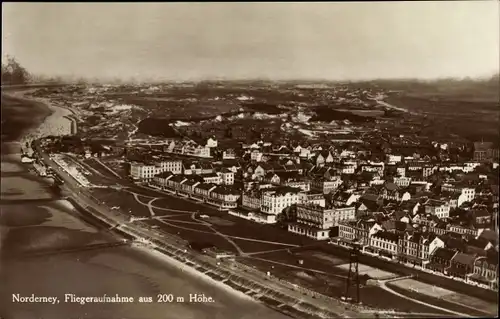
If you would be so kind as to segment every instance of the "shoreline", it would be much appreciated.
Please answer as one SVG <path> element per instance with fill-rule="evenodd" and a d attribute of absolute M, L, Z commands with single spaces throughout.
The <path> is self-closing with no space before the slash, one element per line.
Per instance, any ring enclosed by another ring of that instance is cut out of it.
<path fill-rule="evenodd" d="M 26 89 L 18 90 L 11 92 L 2 92 L 2 94 L 10 98 L 19 100 L 37 107 L 43 108 L 48 113 L 37 123 L 33 123 L 33 125 L 23 130 L 18 139 L 10 142 L 19 143 L 24 146 L 26 142 L 30 143 L 31 141 L 47 135 L 65 135 L 60 132 L 44 132 L 44 126 L 49 124 L 52 118 L 56 122 L 64 118 L 66 121 L 72 121 L 66 116 L 70 115 L 74 115 L 74 111 L 66 107 L 55 105 L 50 99 L 37 97 L 25 96 L 37 90 L 38 89 L 28 88 Z M 52 127 L 48 128 L 52 130 Z"/>
<path fill-rule="evenodd" d="M 153 258 L 165 263 L 178 269 L 182 272 L 184 272 L 189 276 L 203 280 L 212 285 L 217 286 L 217 288 L 222 290 L 244 300 L 257 303 L 263 303 L 247 295 L 240 291 L 231 288 L 220 281 L 218 281 L 197 270 L 192 267 L 181 262 L 171 257 L 152 247 L 148 246 L 143 246 L 135 245 L 131 247 Z"/>
<path fill-rule="evenodd" d="M 13 130 L 10 126 L 6 133 L 2 132 L 2 146 L 6 146 L 9 150 L 11 145 L 20 146 L 25 144 L 27 137 L 33 134 L 46 120 L 49 117 L 54 113 L 54 110 L 45 103 L 38 101 L 25 98 L 24 93 L 28 90 L 24 89 L 21 91 L 1 91 L 2 99 L 4 98 L 23 103 L 28 106 L 28 110 L 17 111 L 16 106 L 12 107 L 8 107 L 4 110 L 2 105 L 2 113 L 12 113 L 12 115 L 5 115 L 7 118 L 11 116 L 18 117 L 21 115 L 15 113 L 22 112 L 28 112 L 33 111 L 32 121 L 24 121 L 20 122 L 15 120 L 10 125 L 17 126 Z M 2 151 L 2 155 L 20 155 L 19 151 L 6 153 Z M 1 123 L 4 124 L 4 119 Z"/>
<path fill-rule="evenodd" d="M 186 273 L 186 275 L 204 280 L 207 283 L 233 296 L 250 302 L 267 306 L 266 304 L 238 290 L 234 289 L 227 285 L 190 266 L 183 263 L 151 246 L 146 246 L 132 245 L 131 248 L 158 260 L 167 266 L 175 268 Z M 49 112 L 40 122 L 28 128 L 22 132 L 21 137 L 13 142 L 23 145 L 28 141 L 39 138 L 48 132 L 39 131 L 50 118 L 66 117 L 67 113 L 73 114 L 73 112 L 67 108 L 55 105 L 47 98 L 37 98 L 24 96 L 34 90 L 29 89 L 20 91 L 12 92 L 4 94 L 9 97 L 31 103 L 35 107 L 42 107 Z M 98 230 L 100 227 L 93 221 L 87 220 L 90 218 L 106 223 L 105 221 L 75 204 L 69 201 L 67 206 L 71 206 L 70 210 L 74 210 L 77 214 L 67 213 L 78 218 L 83 222 Z M 113 235 L 121 238 L 125 238 L 125 234 L 113 232 Z M 273 311 L 277 311 L 270 307 Z"/>

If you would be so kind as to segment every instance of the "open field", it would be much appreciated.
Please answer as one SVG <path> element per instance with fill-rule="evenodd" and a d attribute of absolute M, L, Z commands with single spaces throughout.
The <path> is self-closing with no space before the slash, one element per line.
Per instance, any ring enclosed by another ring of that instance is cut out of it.
<path fill-rule="evenodd" d="M 83 163 L 101 174 L 100 177 L 105 177 L 112 180 L 116 180 L 118 176 L 116 176 L 104 167 L 98 162 L 95 159 L 91 158 L 89 159 L 85 159 L 84 158 Z"/>
<path fill-rule="evenodd" d="M 386 279 L 393 278 L 397 276 L 395 274 L 362 264 L 358 264 L 358 271 L 360 275 L 367 275 L 371 278 L 376 279 Z M 336 266 L 336 267 L 344 270 L 347 271 L 349 270 L 349 263 L 341 265 Z"/>
<path fill-rule="evenodd" d="M 327 273 L 342 276 L 346 276 L 348 271 L 338 268 L 332 266 L 334 266 L 331 262 L 321 258 L 314 257 L 314 253 L 317 252 L 311 248 L 307 253 L 308 254 L 300 253 L 301 254 L 295 253 L 296 249 L 292 249 L 289 251 L 284 250 L 284 251 L 271 252 L 257 255 L 253 257 L 272 261 L 278 263 L 280 263 L 298 266 L 301 259 L 303 261 L 300 267 L 314 271 Z M 339 263 L 346 263 L 347 261 L 341 259 L 337 259 Z"/>
<path fill-rule="evenodd" d="M 253 253 L 271 251 L 277 250 L 278 251 L 282 250 L 284 251 L 291 247 L 287 246 L 267 243 L 251 241 L 252 240 L 248 240 L 236 239 L 232 238 L 231 240 L 235 242 L 240 248 L 244 253 Z M 260 255 L 255 255 L 258 256 Z"/>
<path fill-rule="evenodd" d="M 349 111 L 341 111 L 331 108 L 328 106 L 318 106 L 314 108 L 315 115 L 308 121 L 311 122 L 325 122 L 329 123 L 332 121 L 339 121 L 348 120 L 354 123 L 358 123 L 369 122 L 375 120 L 370 116 L 366 116 L 358 114 L 355 114 Z"/>
<path fill-rule="evenodd" d="M 171 94 L 171 93 L 166 96 L 159 94 L 144 96 L 123 96 L 121 97 L 126 104 L 132 104 L 140 106 L 154 112 L 160 110 L 164 117 L 166 114 L 168 118 L 196 118 L 213 116 L 237 110 L 239 106 L 230 102 L 222 101 L 207 100 L 207 97 L 203 95 L 203 100 L 187 100 L 194 97 L 190 94 Z M 182 99 L 186 97 L 186 101 Z"/>
<path fill-rule="evenodd" d="M 103 203 L 110 208 L 114 207 L 118 207 L 124 212 L 129 212 L 131 216 L 144 217 L 149 217 L 150 214 L 147 208 L 136 201 L 133 195 L 122 191 L 117 191 L 113 189 L 102 189 L 98 188 L 96 189 L 91 189 L 89 192 L 98 200 Z"/>
<path fill-rule="evenodd" d="M 147 224 L 159 226 L 159 230 L 172 234 L 176 235 L 189 242 L 200 242 L 209 243 L 214 245 L 220 249 L 236 253 L 237 249 L 230 243 L 222 237 L 214 233 L 208 228 L 190 228 L 191 225 L 180 226 L 174 225 L 168 225 L 160 222 L 160 221 L 149 220 L 144 222 Z"/>
<path fill-rule="evenodd" d="M 454 293 L 454 292 L 446 289 L 419 282 L 413 279 L 405 279 L 401 280 L 395 281 L 392 284 L 395 286 L 403 288 L 409 290 L 422 293 L 429 296 L 437 298 L 443 298 L 443 297 Z"/>
<path fill-rule="evenodd" d="M 474 141 L 483 139 L 490 140 L 498 139 L 498 123 L 500 111 L 498 101 L 471 101 L 455 100 L 451 97 L 446 99 L 442 98 L 400 95 L 396 96 L 391 96 L 385 100 L 391 104 L 428 117 L 433 120 L 433 124 L 430 129 L 442 133 L 456 134 Z"/>
<path fill-rule="evenodd" d="M 122 160 L 111 157 L 112 158 L 102 158 L 99 160 L 111 169 L 119 176 L 124 179 L 128 179 L 129 175 L 128 168 L 128 164 L 122 162 Z M 103 170 L 107 171 L 107 174 L 111 174 L 114 178 L 118 177 L 110 172 L 100 164 L 98 163 L 94 163 L 103 168 L 99 169 L 97 166 L 93 166 L 97 169 L 102 172 Z"/>
<path fill-rule="evenodd" d="M 176 197 L 165 193 L 164 197 L 154 201 L 152 205 L 164 208 L 165 214 L 170 215 L 176 213 L 176 210 L 194 212 L 198 211 L 202 214 L 221 217 L 225 222 L 212 225 L 215 229 L 225 234 L 238 237 L 251 238 L 273 242 L 282 242 L 294 245 L 298 245 L 315 243 L 315 241 L 310 239 L 287 232 L 286 230 L 278 227 L 258 224 L 229 215 L 225 211 L 220 211 L 212 207 L 189 200 Z M 141 188 L 133 187 L 129 191 L 140 193 L 147 196 L 160 197 L 160 193 Z M 160 209 L 155 209 L 155 215 L 159 216 L 163 215 Z M 150 199 L 144 197 L 139 198 L 146 204 Z M 167 210 L 172 208 L 172 211 Z"/>
<path fill-rule="evenodd" d="M 466 304 L 454 303 L 450 302 L 445 299 L 432 296 L 425 290 L 419 290 L 419 292 L 400 287 L 396 285 L 397 281 L 387 284 L 389 288 L 401 294 L 414 299 L 451 310 L 457 312 L 469 314 L 472 316 L 483 317 L 489 314 L 488 310 L 477 309 L 473 307 L 470 307 Z M 436 295 L 440 293 L 436 290 L 435 292 L 430 292 Z"/>
<path fill-rule="evenodd" d="M 390 283 L 391 288 L 396 287 L 411 292 L 420 294 L 429 297 L 434 298 L 434 304 L 442 302 L 446 302 L 446 305 L 450 304 L 459 311 L 463 311 L 477 313 L 481 315 L 487 314 L 491 315 L 497 313 L 497 305 L 472 297 L 457 293 L 456 292 L 439 287 L 420 282 L 412 279 L 405 279 L 399 280 Z"/>
<path fill-rule="evenodd" d="M 310 257 L 322 260 L 332 265 L 339 265 L 343 264 L 347 261 L 346 260 L 332 255 L 326 254 L 322 252 L 312 251 L 304 251 L 306 252 L 302 252 L 296 253 L 296 255 L 306 257 Z"/>
<path fill-rule="evenodd" d="M 351 113 L 356 115 L 368 117 L 380 117 L 384 116 L 385 113 L 384 110 L 379 110 L 373 109 L 375 110 L 354 109 L 352 110 L 346 109 L 338 109 L 335 111 Z"/>
<path fill-rule="evenodd" d="M 226 219 L 221 218 L 216 216 L 211 216 L 208 218 L 204 218 L 203 220 L 213 225 L 224 226 L 234 226 L 235 224 L 235 223 Z"/>
<path fill-rule="evenodd" d="M 343 277 L 339 277 L 333 274 L 326 274 L 311 272 L 305 261 L 304 265 L 300 265 L 296 262 L 288 266 L 274 263 L 260 259 L 254 259 L 238 257 L 238 261 L 264 272 L 270 272 L 272 276 L 301 286 L 335 298 L 339 298 L 345 294 L 345 288 L 346 282 Z M 389 293 L 378 287 L 368 286 L 362 286 L 360 289 L 360 295 L 363 305 L 373 307 L 377 309 L 394 310 L 404 312 L 437 313 L 443 315 L 448 314 L 429 307 L 412 302 Z M 349 291 L 349 296 L 355 297 L 356 292 L 353 286 Z"/>
<path fill-rule="evenodd" d="M 424 272 L 396 263 L 391 263 L 373 256 L 363 255 L 359 255 L 359 262 L 366 265 L 403 276 L 412 275 L 418 275 L 418 279 L 419 281 L 442 287 L 488 301 L 489 302 L 496 302 L 498 299 L 498 295 L 496 292 L 478 287 L 469 285 L 449 278 Z M 323 244 L 325 245 L 319 245 L 315 248 L 326 253 L 335 255 L 348 260 L 349 256 L 349 251 L 342 247 L 339 247 L 335 245 Z M 308 250 L 308 248 L 299 248 L 296 250 Z"/>
<path fill-rule="evenodd" d="M 263 271 L 272 271 L 288 281 L 307 286 L 319 292 L 338 297 L 344 292 L 344 287 L 340 283 L 347 274 L 346 266 L 337 266 L 347 264 L 348 252 L 328 245 L 310 240 L 302 243 L 303 238 L 289 233 L 277 227 L 256 224 L 230 216 L 224 212 L 213 210 L 213 214 L 201 211 L 208 215 L 232 222 L 233 226 L 213 224 L 213 228 L 230 237 L 240 250 L 246 253 L 264 252 L 247 258 L 239 257 L 242 261 Z M 216 234 L 208 227 L 194 223 L 189 213 L 164 212 L 173 217 L 162 220 L 148 220 L 143 222 L 152 226 L 158 226 L 159 230 L 178 235 L 188 241 L 209 242 L 222 249 L 237 253 L 238 249 L 226 238 Z M 391 307 L 401 311 L 409 311 L 431 313 L 435 313 L 435 310 L 395 296 L 376 287 L 363 287 L 362 292 L 363 302 L 368 305 L 383 308 Z M 389 265 L 382 261 L 377 261 L 381 266 L 372 265 L 368 266 L 360 265 L 360 272 L 375 277 L 386 277 L 394 271 L 388 270 L 398 265 Z M 176 202 L 177 208 L 196 207 L 206 207 L 178 198 L 169 196 L 161 200 L 162 205 L 167 207 Z M 286 243 L 307 244 L 313 244 L 315 247 L 303 247 L 286 249 L 286 246 L 244 240 L 232 237 L 246 238 Z M 141 189 L 141 194 L 159 196 L 159 194 L 145 189 Z M 147 208 L 136 202 L 134 207 L 148 214 Z M 147 203 L 150 198 L 140 197 L 143 202 Z M 123 201 L 123 196 L 117 196 L 116 199 Z M 135 200 L 131 194 L 126 194 L 130 199 Z M 303 265 L 299 264 L 299 259 L 303 259 Z M 318 282 L 327 282 L 330 284 L 318 284 Z M 113 191 L 120 195 L 126 193 Z M 160 210 L 154 209 L 158 216 Z M 159 204 L 157 199 L 153 204 Z M 135 186 L 129 190 L 135 190 Z M 363 259 L 367 256 L 359 256 Z"/>
<path fill-rule="evenodd" d="M 154 201 L 153 204 L 155 206 L 167 209 L 171 209 L 171 211 L 159 209 L 155 209 L 155 214 L 159 215 L 166 214 L 170 214 L 178 210 L 194 212 L 200 211 L 200 213 L 207 214 L 212 213 L 217 210 L 206 206 L 179 198 L 171 196 L 165 194 L 163 198 L 160 198 Z M 160 194 L 152 194 L 146 190 L 142 190 L 143 194 L 147 195 L 160 197 Z M 142 201 L 147 203 L 148 199 L 144 198 L 141 198 Z M 136 192 L 135 188 L 133 191 Z"/>
<path fill-rule="evenodd" d="M 168 219 L 164 220 L 160 220 L 160 224 L 156 224 L 161 227 L 164 225 L 169 226 L 167 227 L 178 229 L 178 231 L 182 232 L 186 230 L 194 232 L 198 232 L 206 234 L 214 234 L 214 232 L 207 226 L 200 223 L 198 223 L 192 220 L 190 221 L 185 221 L 171 220 Z"/>

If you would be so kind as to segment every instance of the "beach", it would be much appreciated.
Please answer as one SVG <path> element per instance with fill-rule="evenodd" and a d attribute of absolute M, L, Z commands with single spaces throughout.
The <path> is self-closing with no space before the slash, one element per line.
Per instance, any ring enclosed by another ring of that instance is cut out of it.
<path fill-rule="evenodd" d="M 233 290 L 153 250 L 147 248 L 122 246 L 89 251 L 77 251 L 78 247 L 116 241 L 116 237 L 108 232 L 97 229 L 79 219 L 68 202 L 63 201 L 51 192 L 48 181 L 29 172 L 26 166 L 20 163 L 20 147 L 28 139 L 50 134 L 55 135 L 64 134 L 66 124 L 59 119 L 71 111 L 53 105 L 16 99 L 11 92 L 11 97 L 2 97 L 2 116 L 9 116 L 5 132 L 2 122 L 2 160 L 0 210 L 0 303 L 0 318 L 26 319 L 31 318 L 65 319 L 72 318 L 94 318 L 99 319 L 128 318 L 147 319 L 169 318 L 176 319 L 191 318 L 195 319 L 212 318 L 288 318 L 239 292 Z M 134 297 L 134 303 L 87 303 L 65 302 L 65 293 L 83 297 L 113 296 Z M 60 302 L 56 304 L 39 302 L 13 302 L 12 294 L 23 296 L 57 297 Z M 36 256 L 38 251 L 63 249 L 76 248 L 73 252 Z M 159 294 L 172 295 L 173 302 L 156 302 Z M 205 301 L 189 302 L 192 294 L 206 297 Z M 151 297 L 152 303 L 139 302 L 140 297 Z"/>

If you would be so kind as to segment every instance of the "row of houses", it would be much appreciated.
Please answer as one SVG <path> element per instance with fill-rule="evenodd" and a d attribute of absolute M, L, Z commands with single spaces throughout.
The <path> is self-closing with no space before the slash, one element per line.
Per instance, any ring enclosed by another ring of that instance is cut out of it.
<path fill-rule="evenodd" d="M 129 174 L 133 180 L 143 182 L 149 182 L 154 179 L 154 177 L 163 173 L 170 172 L 174 174 L 193 175 L 203 175 L 205 179 L 210 178 L 210 183 L 218 184 L 233 185 L 234 183 L 234 171 L 228 169 L 223 167 L 215 167 L 211 163 L 205 162 L 196 162 L 172 158 L 148 163 L 134 162 L 130 163 L 130 172 Z"/>
<path fill-rule="evenodd" d="M 193 141 L 172 141 L 162 149 L 166 153 L 181 155 L 195 157 L 207 158 L 211 158 L 211 148 L 217 146 L 217 143 L 214 139 L 211 144 L 210 139 L 207 144 L 203 146 L 198 144 Z"/>
<path fill-rule="evenodd" d="M 491 289 L 498 289 L 498 246 L 497 234 L 489 230 L 484 230 L 475 236 L 471 235 L 464 236 L 451 232 L 445 232 L 440 235 L 433 231 L 423 227 L 419 230 L 414 230 L 405 223 L 379 223 L 373 220 L 358 220 L 356 221 L 341 221 L 338 226 L 338 236 L 334 240 L 342 245 L 349 246 L 357 245 L 364 251 L 386 257 L 404 263 L 412 264 L 421 268 L 439 272 L 445 275 L 459 278 L 466 281 L 484 285 Z"/>
<path fill-rule="evenodd" d="M 164 172 L 164 173 L 156 175 L 150 183 L 150 186 L 163 190 L 182 197 L 186 197 L 215 206 L 222 210 L 226 210 L 237 207 L 240 196 L 240 192 L 229 185 L 219 184 L 212 183 L 216 177 L 218 182 L 221 178 L 214 174 L 208 175 L 177 175 L 170 172 Z"/>

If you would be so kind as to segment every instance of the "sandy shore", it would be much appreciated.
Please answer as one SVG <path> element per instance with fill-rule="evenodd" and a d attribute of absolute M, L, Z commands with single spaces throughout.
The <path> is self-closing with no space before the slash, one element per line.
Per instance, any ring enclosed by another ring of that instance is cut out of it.
<path fill-rule="evenodd" d="M 40 98 L 26 97 L 26 95 L 33 92 L 35 90 L 27 90 L 25 91 L 19 91 L 9 94 L 13 97 L 28 100 L 34 100 L 45 105 L 51 112 L 51 114 L 45 118 L 38 128 L 34 128 L 27 131 L 20 142 L 24 145 L 26 141 L 29 141 L 49 135 L 58 135 L 66 133 L 64 130 L 64 125 L 67 120 L 63 117 L 73 113 L 68 109 L 56 105 L 46 98 Z M 190 275 L 207 281 L 212 285 L 216 286 L 221 289 L 238 297 L 248 300 L 254 300 L 254 299 L 237 290 L 232 289 L 220 282 L 215 280 L 208 276 L 174 259 L 169 257 L 154 249 L 142 246 L 137 246 L 137 249 L 145 253 L 146 252 L 155 258 L 178 268 Z M 70 202 L 64 201 L 64 206 L 68 209 L 74 209 Z M 61 121 L 65 122 L 63 124 L 59 123 Z M 57 223 L 62 222 L 59 219 Z"/>
<path fill-rule="evenodd" d="M 255 301 L 253 298 L 239 291 L 233 289 L 219 281 L 216 280 L 200 272 L 189 266 L 154 249 L 146 246 L 141 245 L 137 245 L 133 247 L 142 252 L 147 254 L 153 258 L 169 264 L 176 267 L 189 276 L 206 281 L 208 283 L 230 294 L 248 301 Z"/>
<path fill-rule="evenodd" d="M 205 319 L 262 318 L 283 319 L 287 317 L 191 268 L 154 250 L 143 248 L 118 247 L 94 251 L 85 251 L 30 259 L 0 258 L 0 318 L 45 318 L 58 319 L 77 318 L 116 319 L 120 318 L 135 319 Z M 26 248 L 35 249 L 41 248 L 56 249 L 60 247 L 78 247 L 93 243 L 100 239 L 106 241 L 110 235 L 94 229 L 68 211 L 74 208 L 71 204 L 50 196 L 47 192 L 44 181 L 28 171 L 27 166 L 20 163 L 20 154 L 12 155 L 20 150 L 21 141 L 50 134 L 57 135 L 61 130 L 46 122 L 57 124 L 70 111 L 51 103 L 45 99 L 38 99 L 35 106 L 11 101 L 12 114 L 18 118 L 11 119 L 13 134 L 5 141 L 12 145 L 11 152 L 2 153 L 2 200 L 0 224 L 0 251 L 5 250 L 15 251 Z M 80 296 L 98 296 L 103 294 L 153 298 L 153 303 L 143 304 L 137 302 L 130 304 L 89 304 L 85 306 L 62 302 L 57 305 L 38 303 L 14 303 L 11 296 L 14 292 L 22 295 L 57 296 L 63 300 L 66 293 L 74 293 Z M 215 299 L 214 303 L 156 303 L 157 295 L 166 293 L 182 296 L 188 300 L 190 294 L 202 294 Z M 36 107 L 48 107 L 50 115 L 39 116 L 27 116 L 35 113 Z M 13 95 L 27 101 L 22 92 Z M 24 136 L 18 138 L 21 128 Z"/>
<path fill-rule="evenodd" d="M 50 110 L 50 114 L 44 118 L 43 122 L 37 127 L 28 128 L 18 143 L 24 145 L 27 141 L 30 142 L 34 139 L 49 135 L 60 135 L 69 134 L 64 128 L 70 125 L 68 120 L 64 117 L 73 113 L 70 110 L 52 103 L 49 99 L 25 97 L 34 90 L 26 90 L 8 93 L 11 97 L 25 100 L 33 100 L 45 106 Z M 152 248 L 143 246 L 137 246 L 134 249 L 153 258 L 161 263 L 167 264 L 178 269 L 187 276 L 200 280 L 200 279 L 218 290 L 224 291 L 224 293 L 251 303 L 258 303 L 256 300 L 202 273 Z M 62 226 L 70 229 L 75 227 L 71 226 L 73 217 L 69 216 L 52 217 L 43 224 L 46 226 Z M 63 201 L 57 201 L 66 209 L 74 209 L 70 202 Z M 84 230 L 89 232 L 89 229 Z"/>

